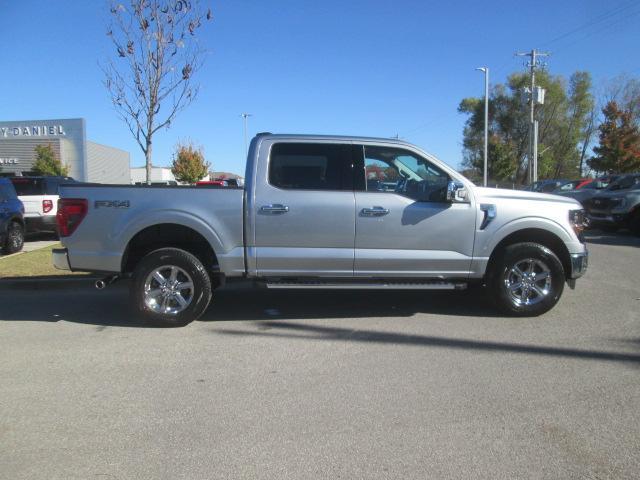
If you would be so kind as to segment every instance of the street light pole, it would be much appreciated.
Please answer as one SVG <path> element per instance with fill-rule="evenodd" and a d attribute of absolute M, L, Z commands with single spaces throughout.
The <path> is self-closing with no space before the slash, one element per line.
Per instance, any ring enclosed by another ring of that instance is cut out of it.
<path fill-rule="evenodd" d="M 488 180 L 488 117 L 489 95 L 489 67 L 480 67 L 475 69 L 484 72 L 485 80 L 485 87 L 484 110 L 484 155 L 483 186 L 487 188 Z"/>
<path fill-rule="evenodd" d="M 252 116 L 252 114 L 247 113 L 243 113 L 240 115 L 243 119 L 244 127 L 244 133 L 245 153 L 245 160 L 248 156 L 248 149 L 247 128 L 247 121 L 248 117 Z"/>

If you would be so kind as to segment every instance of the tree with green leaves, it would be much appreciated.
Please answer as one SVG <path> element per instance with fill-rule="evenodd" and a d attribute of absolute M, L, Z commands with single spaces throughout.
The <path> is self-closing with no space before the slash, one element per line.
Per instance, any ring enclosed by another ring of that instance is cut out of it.
<path fill-rule="evenodd" d="M 204 51 L 197 42 L 197 33 L 204 23 L 212 18 L 211 10 L 200 9 L 199 0 L 133 0 L 123 1 L 111 0 L 111 24 L 107 33 L 113 43 L 115 58 L 104 65 L 105 83 L 117 112 L 132 134 L 145 156 L 146 164 L 147 184 L 151 178 L 153 138 L 158 131 L 171 125 L 179 112 L 194 100 L 198 91 L 198 85 L 193 83 L 194 75 L 202 65 Z"/>
<path fill-rule="evenodd" d="M 210 167 L 210 163 L 205 161 L 203 151 L 201 147 L 196 147 L 191 143 L 177 143 L 171 170 L 177 180 L 183 182 L 191 184 L 195 183 L 206 176 Z"/>
<path fill-rule="evenodd" d="M 591 91 L 591 78 L 587 72 L 575 72 L 567 82 L 564 78 L 542 71 L 537 74 L 536 83 L 546 89 L 545 104 L 536 108 L 536 117 L 539 123 L 538 174 L 539 178 L 579 177 L 580 160 L 582 156 L 582 145 L 587 141 L 589 119 L 594 103 Z M 513 73 L 505 83 L 493 86 L 489 100 L 489 129 L 488 162 L 489 178 L 495 181 L 511 181 L 524 184 L 528 178 L 530 121 L 525 88 L 529 85 L 530 79 L 527 73 Z M 481 172 L 483 164 L 483 142 L 484 102 L 482 98 L 467 98 L 462 100 L 458 108 L 459 112 L 468 115 L 463 134 L 463 167 Z"/>
<path fill-rule="evenodd" d="M 603 110 L 604 119 L 599 128 L 599 145 L 593 148 L 595 156 L 588 161 L 589 166 L 595 171 L 607 173 L 626 173 L 640 170 L 640 129 L 633 119 L 634 115 L 633 111 L 621 109 L 616 101 L 609 101 Z"/>
<path fill-rule="evenodd" d="M 56 158 L 55 153 L 51 145 L 46 144 L 44 145 L 37 145 L 35 148 L 36 156 L 36 160 L 32 168 L 33 172 L 38 175 L 49 176 L 68 176 L 69 170 L 68 166 L 63 164 L 60 159 Z"/>

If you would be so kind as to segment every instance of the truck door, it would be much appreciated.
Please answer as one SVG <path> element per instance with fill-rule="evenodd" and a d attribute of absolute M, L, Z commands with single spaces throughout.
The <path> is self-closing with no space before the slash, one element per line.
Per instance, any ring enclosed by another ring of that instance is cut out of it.
<path fill-rule="evenodd" d="M 356 216 L 355 275 L 361 277 L 403 277 L 426 278 L 452 277 L 466 278 L 470 272 L 474 240 L 476 215 L 472 199 L 467 203 L 451 203 L 446 200 L 447 187 L 450 177 L 445 171 L 418 153 L 401 147 L 362 145 L 354 148 L 354 154 L 359 151 L 359 159 L 354 160 L 361 173 L 356 173 Z M 358 182 L 358 175 L 364 178 Z"/>
<path fill-rule="evenodd" d="M 254 251 L 248 250 L 256 257 L 256 275 L 269 277 L 292 276 L 304 277 L 315 276 L 332 277 L 353 276 L 355 229 L 355 195 L 353 189 L 353 166 L 350 143 L 340 144 L 325 142 L 308 143 L 293 141 L 269 141 L 262 144 L 256 174 L 252 213 L 254 221 Z"/>

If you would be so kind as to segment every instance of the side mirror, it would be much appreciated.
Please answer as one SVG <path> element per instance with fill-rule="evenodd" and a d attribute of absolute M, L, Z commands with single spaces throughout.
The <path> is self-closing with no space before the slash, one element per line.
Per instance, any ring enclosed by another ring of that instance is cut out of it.
<path fill-rule="evenodd" d="M 447 187 L 447 191 L 446 198 L 448 202 L 453 203 L 463 203 L 467 202 L 467 191 L 463 183 L 453 180 L 449 180 Z"/>

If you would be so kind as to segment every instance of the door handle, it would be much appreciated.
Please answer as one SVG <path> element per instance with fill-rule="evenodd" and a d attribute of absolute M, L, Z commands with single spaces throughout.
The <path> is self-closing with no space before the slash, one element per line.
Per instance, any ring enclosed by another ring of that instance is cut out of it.
<path fill-rule="evenodd" d="M 269 205 L 265 205 L 260 208 L 261 212 L 265 213 L 276 214 L 285 213 L 289 211 L 289 207 L 285 205 L 279 204 L 271 204 Z"/>
<path fill-rule="evenodd" d="M 377 217 L 386 215 L 390 212 L 389 209 L 387 209 L 383 207 L 377 206 L 375 206 L 371 208 L 363 208 L 360 213 L 363 216 Z"/>

